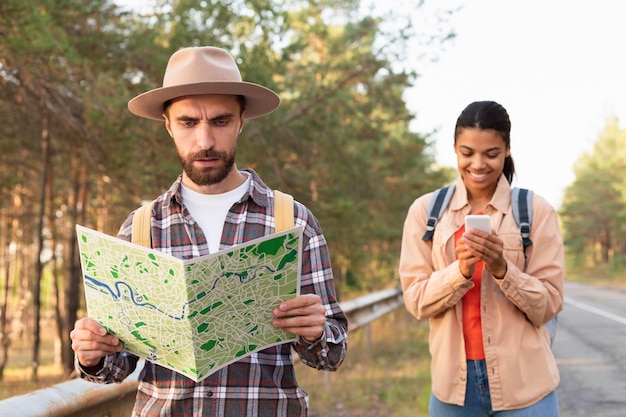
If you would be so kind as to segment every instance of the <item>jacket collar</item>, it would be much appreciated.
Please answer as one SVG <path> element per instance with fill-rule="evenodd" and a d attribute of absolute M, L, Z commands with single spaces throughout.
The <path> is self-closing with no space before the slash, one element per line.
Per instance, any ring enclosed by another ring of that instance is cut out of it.
<path fill-rule="evenodd" d="M 502 212 L 507 212 L 511 204 L 511 187 L 504 175 L 500 175 L 495 191 L 489 203 L 495 210 Z M 469 203 L 466 188 L 461 177 L 458 177 L 455 183 L 455 191 L 450 201 L 450 210 L 455 211 L 459 211 L 469 206 Z"/>

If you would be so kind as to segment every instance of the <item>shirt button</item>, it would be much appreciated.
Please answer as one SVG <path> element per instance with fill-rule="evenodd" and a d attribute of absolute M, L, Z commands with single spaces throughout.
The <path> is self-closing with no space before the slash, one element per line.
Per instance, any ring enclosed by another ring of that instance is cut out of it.
<path fill-rule="evenodd" d="M 508 282 L 505 282 L 503 285 L 504 289 L 509 289 L 510 285 Z"/>
<path fill-rule="evenodd" d="M 208 390 L 206 394 L 207 397 L 211 398 L 213 396 L 213 392 L 212 390 Z"/>

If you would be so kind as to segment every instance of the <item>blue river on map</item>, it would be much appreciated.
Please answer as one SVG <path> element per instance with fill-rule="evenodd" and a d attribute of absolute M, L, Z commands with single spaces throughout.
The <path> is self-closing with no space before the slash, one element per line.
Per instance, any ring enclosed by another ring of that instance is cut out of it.
<path fill-rule="evenodd" d="M 116 281 L 113 288 L 108 284 L 100 281 L 92 277 L 85 275 L 84 277 L 87 285 L 93 289 L 110 295 L 115 300 L 129 300 L 136 306 L 152 309 L 174 320 L 183 320 L 186 315 L 186 311 L 190 304 L 207 295 L 205 293 L 195 299 L 190 301 L 182 306 L 180 316 L 174 316 L 158 308 L 154 304 L 147 302 L 143 302 L 143 297 L 135 295 L 134 291 L 126 282 L 120 281 Z M 248 284 L 258 277 L 258 271 L 255 269 L 253 273 L 245 275 L 233 273 L 241 284 Z M 215 289 L 219 282 L 223 278 L 228 276 L 222 275 L 214 281 L 211 291 Z M 266 269 L 273 273 L 277 272 L 265 265 L 260 265 L 260 268 Z M 128 296 L 123 294 L 127 292 Z M 127 288 L 125 292 L 123 288 Z"/>

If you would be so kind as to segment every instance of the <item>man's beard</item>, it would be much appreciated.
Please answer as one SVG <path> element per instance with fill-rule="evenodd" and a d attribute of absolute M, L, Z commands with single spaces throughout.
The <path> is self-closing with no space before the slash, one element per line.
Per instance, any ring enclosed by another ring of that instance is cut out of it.
<path fill-rule="evenodd" d="M 212 185 L 217 184 L 226 179 L 228 175 L 235 165 L 236 149 L 233 149 L 232 153 L 209 150 L 199 152 L 185 158 L 179 154 L 179 158 L 184 171 L 189 179 L 198 186 Z M 209 168 L 195 168 L 193 164 L 194 160 L 202 158 L 217 158 L 224 163 L 221 167 Z"/>

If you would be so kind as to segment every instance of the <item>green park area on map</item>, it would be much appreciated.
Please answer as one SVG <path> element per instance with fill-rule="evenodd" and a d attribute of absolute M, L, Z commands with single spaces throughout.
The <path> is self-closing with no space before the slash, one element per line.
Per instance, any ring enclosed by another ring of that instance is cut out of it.
<path fill-rule="evenodd" d="M 88 315 L 121 340 L 129 352 L 178 372 L 196 381 L 204 379 L 219 369 L 250 354 L 268 347 L 294 340 L 295 336 L 272 326 L 272 310 L 282 302 L 299 295 L 302 235 L 303 228 L 299 227 L 251 241 L 213 254 L 187 260 L 182 260 L 156 250 L 144 247 L 77 225 L 77 231 Z"/>

